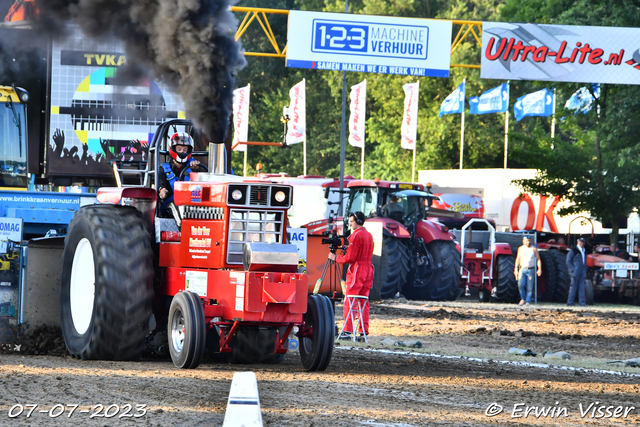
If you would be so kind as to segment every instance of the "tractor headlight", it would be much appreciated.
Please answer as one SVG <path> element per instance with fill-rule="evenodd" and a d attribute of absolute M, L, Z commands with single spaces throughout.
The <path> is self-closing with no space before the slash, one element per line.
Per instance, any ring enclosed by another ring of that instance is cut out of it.
<path fill-rule="evenodd" d="M 275 207 L 283 207 L 288 208 L 291 202 L 291 188 L 287 187 L 279 186 L 275 186 L 271 188 L 270 202 L 270 206 Z"/>
<path fill-rule="evenodd" d="M 245 205 L 247 201 L 247 189 L 248 191 L 247 185 L 239 184 L 230 184 L 227 191 L 227 204 L 232 205 Z"/>

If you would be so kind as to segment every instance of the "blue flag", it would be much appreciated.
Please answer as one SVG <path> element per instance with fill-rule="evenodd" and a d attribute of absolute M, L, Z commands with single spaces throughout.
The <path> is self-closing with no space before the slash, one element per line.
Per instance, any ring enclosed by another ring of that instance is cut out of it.
<path fill-rule="evenodd" d="M 508 111 L 509 99 L 509 86 L 507 82 L 497 87 L 489 90 L 485 92 L 478 97 L 470 97 L 469 103 L 470 105 L 470 114 L 504 113 Z"/>
<path fill-rule="evenodd" d="M 441 117 L 445 114 L 458 114 L 463 112 L 465 104 L 464 105 L 465 97 L 465 82 L 463 82 L 445 99 L 441 105 L 439 116 Z"/>
<path fill-rule="evenodd" d="M 565 104 L 565 108 L 572 110 L 574 110 L 574 114 L 581 113 L 586 113 L 591 110 L 594 99 L 587 87 L 583 87 L 577 91 L 567 100 Z M 594 84 L 590 86 L 597 99 L 600 94 L 600 84 Z"/>
<path fill-rule="evenodd" d="M 539 91 L 525 95 L 519 98 L 514 105 L 514 111 L 517 121 L 520 121 L 523 117 L 530 116 L 549 116 L 555 113 L 555 95 L 553 91 L 545 88 Z"/>

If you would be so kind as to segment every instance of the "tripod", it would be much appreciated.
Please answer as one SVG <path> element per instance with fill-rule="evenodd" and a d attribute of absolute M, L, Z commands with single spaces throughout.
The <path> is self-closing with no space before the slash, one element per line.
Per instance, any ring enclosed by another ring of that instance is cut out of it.
<path fill-rule="evenodd" d="M 338 265 L 334 260 L 327 258 L 324 267 L 321 277 L 316 282 L 313 292 L 313 294 L 317 294 L 320 290 L 321 286 L 324 281 L 327 271 L 330 275 L 330 291 L 332 291 L 334 298 L 337 290 L 333 285 L 335 283 L 333 279 L 337 277 L 341 284 L 341 289 L 343 296 L 346 294 L 346 286 L 344 280 L 342 280 L 342 274 Z M 330 248 L 330 251 L 335 254 L 338 248 Z"/>

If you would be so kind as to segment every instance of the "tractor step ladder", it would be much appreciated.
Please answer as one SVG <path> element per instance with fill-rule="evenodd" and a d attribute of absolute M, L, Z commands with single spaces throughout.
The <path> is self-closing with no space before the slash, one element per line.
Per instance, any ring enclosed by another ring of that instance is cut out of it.
<path fill-rule="evenodd" d="M 358 330 L 361 329 L 360 334 L 364 339 L 365 344 L 369 342 L 364 327 L 363 313 L 369 303 L 369 299 L 367 296 L 357 295 L 346 295 L 344 303 L 348 304 L 349 310 L 347 316 L 344 320 L 344 323 L 338 335 L 337 340 L 339 340 L 344 337 L 349 337 L 349 334 L 344 331 L 345 327 L 350 319 L 353 331 L 350 335 L 352 341 L 357 341 L 358 334 Z"/>
<path fill-rule="evenodd" d="M 113 169 L 116 182 L 118 187 L 134 187 L 147 186 L 149 178 L 149 174 L 155 172 L 149 170 L 149 161 L 130 161 L 120 160 L 113 162 Z M 124 179 L 127 177 L 134 177 L 134 179 Z M 130 183 L 135 180 L 137 182 Z"/>

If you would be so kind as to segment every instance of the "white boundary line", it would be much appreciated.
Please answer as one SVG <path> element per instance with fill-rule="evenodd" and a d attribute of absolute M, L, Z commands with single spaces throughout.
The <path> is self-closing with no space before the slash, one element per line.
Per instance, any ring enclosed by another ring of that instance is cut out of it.
<path fill-rule="evenodd" d="M 430 353 L 422 353 L 407 351 L 397 351 L 382 349 L 351 347 L 335 347 L 335 350 L 359 351 L 363 351 L 379 353 L 407 355 L 438 359 L 454 359 L 485 363 L 493 362 L 498 364 L 539 368 L 563 370 L 568 371 L 586 373 L 592 373 L 616 375 L 625 377 L 640 378 L 640 374 L 622 372 L 606 370 L 581 368 L 569 366 L 556 365 L 541 363 L 535 363 L 520 361 L 512 361 L 493 359 L 487 359 L 462 356 L 453 356 L 441 355 Z"/>
<path fill-rule="evenodd" d="M 262 427 L 263 425 L 256 374 L 253 372 L 236 372 L 233 377 L 230 389 L 223 427 L 247 427 L 251 426 Z"/>

